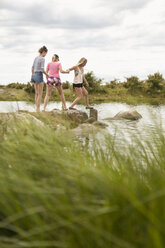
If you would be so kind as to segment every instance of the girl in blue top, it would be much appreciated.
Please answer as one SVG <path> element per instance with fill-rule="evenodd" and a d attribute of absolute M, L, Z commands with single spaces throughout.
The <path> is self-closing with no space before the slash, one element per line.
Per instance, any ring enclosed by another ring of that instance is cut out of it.
<path fill-rule="evenodd" d="M 46 71 L 44 70 L 45 58 L 44 58 L 46 55 L 48 51 L 48 49 L 44 46 L 39 49 L 39 56 L 35 58 L 33 63 L 32 70 L 32 75 L 31 82 L 34 83 L 35 93 L 35 99 L 36 109 L 39 113 L 40 109 L 41 102 L 42 96 L 44 83 L 43 76 L 43 72 L 48 78 L 48 75 Z"/>

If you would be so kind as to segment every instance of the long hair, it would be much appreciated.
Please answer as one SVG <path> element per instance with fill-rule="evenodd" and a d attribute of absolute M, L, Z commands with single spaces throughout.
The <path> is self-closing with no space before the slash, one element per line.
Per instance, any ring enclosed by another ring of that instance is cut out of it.
<path fill-rule="evenodd" d="M 77 66 L 79 66 L 83 64 L 85 61 L 87 64 L 87 59 L 83 57 L 84 58 L 81 58 L 77 64 Z"/>

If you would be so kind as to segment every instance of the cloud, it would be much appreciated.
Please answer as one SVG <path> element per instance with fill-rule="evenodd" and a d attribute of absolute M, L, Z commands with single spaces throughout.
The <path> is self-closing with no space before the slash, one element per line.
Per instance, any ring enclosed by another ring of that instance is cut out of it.
<path fill-rule="evenodd" d="M 97 6 L 106 6 L 113 9 L 114 11 L 118 11 L 121 12 L 127 10 L 138 10 L 144 7 L 149 3 L 152 1 L 150 0 L 115 0 L 117 1 L 111 0 L 100 0 L 97 2 Z"/>

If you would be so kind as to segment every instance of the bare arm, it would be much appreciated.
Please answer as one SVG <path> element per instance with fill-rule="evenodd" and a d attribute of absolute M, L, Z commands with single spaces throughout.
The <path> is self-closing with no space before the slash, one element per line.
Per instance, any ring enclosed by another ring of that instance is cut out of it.
<path fill-rule="evenodd" d="M 69 73 L 70 70 L 69 69 L 65 71 L 60 67 L 59 69 L 61 73 Z"/>
<path fill-rule="evenodd" d="M 42 70 L 42 74 L 43 72 L 45 74 L 47 78 L 49 77 L 48 72 L 44 70 Z"/>
<path fill-rule="evenodd" d="M 68 69 L 69 71 L 76 70 L 77 70 L 77 66 L 74 66 Z"/>
<path fill-rule="evenodd" d="M 88 81 L 86 79 L 84 75 L 83 74 L 83 78 L 87 87 L 89 87 Z"/>

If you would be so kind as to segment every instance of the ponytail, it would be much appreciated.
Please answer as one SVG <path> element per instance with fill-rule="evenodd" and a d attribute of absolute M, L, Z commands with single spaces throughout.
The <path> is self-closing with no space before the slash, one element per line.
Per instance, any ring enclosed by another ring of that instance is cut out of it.
<path fill-rule="evenodd" d="M 38 51 L 41 55 L 43 52 L 48 52 L 48 50 L 46 46 L 41 47 Z"/>

